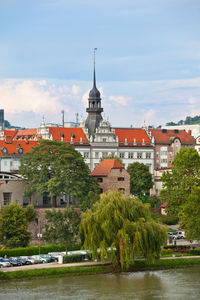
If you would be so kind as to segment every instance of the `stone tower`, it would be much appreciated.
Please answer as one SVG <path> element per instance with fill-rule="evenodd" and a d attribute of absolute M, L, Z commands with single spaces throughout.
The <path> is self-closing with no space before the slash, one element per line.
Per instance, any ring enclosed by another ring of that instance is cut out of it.
<path fill-rule="evenodd" d="M 92 140 L 94 140 L 94 136 L 97 128 L 98 128 L 100 123 L 103 118 L 102 119 L 101 113 L 103 112 L 103 108 L 101 108 L 101 100 L 100 93 L 96 86 L 96 82 L 95 65 L 95 59 L 94 62 L 94 72 L 93 83 L 93 87 L 89 94 L 88 102 L 89 106 L 86 110 L 86 111 L 88 114 L 85 124 L 85 126 L 88 130 L 88 134 L 90 139 L 92 136 Z"/>

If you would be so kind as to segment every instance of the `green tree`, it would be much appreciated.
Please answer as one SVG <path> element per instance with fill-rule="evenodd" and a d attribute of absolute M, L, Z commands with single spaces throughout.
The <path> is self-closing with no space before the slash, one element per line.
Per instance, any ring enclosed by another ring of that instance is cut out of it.
<path fill-rule="evenodd" d="M 23 179 L 27 184 L 25 191 L 26 195 L 36 191 L 40 196 L 47 192 L 51 197 L 51 202 L 53 207 L 55 207 L 57 197 L 62 195 L 65 192 L 80 203 L 87 198 L 89 191 L 92 191 L 98 194 L 98 185 L 94 178 L 89 175 L 90 171 L 83 158 L 80 153 L 76 151 L 74 147 L 63 142 L 46 140 L 42 140 L 37 147 L 33 148 L 21 161 L 21 165 L 19 171 Z"/>
<path fill-rule="evenodd" d="M 195 149 L 191 148 L 184 148 L 179 151 L 176 155 L 174 160 L 172 164 L 173 167 L 171 172 L 164 172 L 162 176 L 161 180 L 163 184 L 163 189 L 160 196 L 163 200 L 167 202 L 167 211 L 172 214 L 178 214 L 182 209 L 185 204 L 189 201 L 189 197 L 191 194 L 194 187 L 200 187 L 200 157 L 198 153 Z"/>
<path fill-rule="evenodd" d="M 127 169 L 130 175 L 130 190 L 131 194 L 140 196 L 144 194 L 149 194 L 149 190 L 153 187 L 152 176 L 149 170 L 148 166 L 147 166 L 142 163 L 137 162 L 130 164 Z"/>
<path fill-rule="evenodd" d="M 48 242 L 53 243 L 58 243 L 67 247 L 77 241 L 78 233 L 79 233 L 80 217 L 80 211 L 79 213 L 72 207 L 66 207 L 64 211 L 54 209 L 46 211 L 45 217 L 46 219 L 45 230 L 43 234 L 43 238 Z"/>
<path fill-rule="evenodd" d="M 0 240 L 2 244 L 6 246 L 11 248 L 18 247 L 24 247 L 28 245 L 31 237 L 30 232 L 27 231 L 28 226 L 28 222 L 34 220 L 35 214 L 34 208 L 30 205 L 25 208 L 23 208 L 19 203 L 15 204 L 13 201 L 10 205 L 6 205 L 3 209 L 0 214 Z"/>
<path fill-rule="evenodd" d="M 181 220 L 181 227 L 185 229 L 187 236 L 188 239 L 195 239 L 200 240 L 200 187 L 193 187 L 193 188 L 190 195 L 188 196 L 187 200 L 182 207 L 179 213 L 179 216 Z"/>
<path fill-rule="evenodd" d="M 167 236 L 166 228 L 152 220 L 149 205 L 143 204 L 140 199 L 130 197 L 126 198 L 124 194 L 118 191 L 102 194 L 99 202 L 95 203 L 92 208 L 82 215 L 82 218 L 80 228 L 80 234 L 84 249 L 85 248 L 90 250 L 95 258 L 98 254 L 98 249 L 100 249 L 102 262 L 105 256 L 111 259 L 112 263 L 117 265 L 121 264 L 122 269 L 127 269 L 134 260 L 134 259 L 137 254 L 142 255 L 148 260 L 150 261 L 159 256 L 162 244 L 166 240 Z"/>

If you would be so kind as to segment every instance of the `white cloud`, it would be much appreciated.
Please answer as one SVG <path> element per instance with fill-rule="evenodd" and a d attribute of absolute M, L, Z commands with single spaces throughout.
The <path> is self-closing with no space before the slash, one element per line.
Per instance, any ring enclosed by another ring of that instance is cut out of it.
<path fill-rule="evenodd" d="M 128 106 L 128 102 L 131 101 L 132 98 L 129 96 L 109 96 L 109 100 L 114 102 L 120 105 L 126 106 L 127 104 Z"/>
<path fill-rule="evenodd" d="M 0 92 L 1 106 L 5 111 L 5 115 L 9 117 L 12 124 L 12 117 L 16 121 L 16 117 L 17 113 L 20 117 L 23 111 L 24 121 L 31 115 L 41 119 L 44 114 L 46 119 L 46 120 L 50 121 L 58 119 L 58 114 L 60 120 L 60 111 L 64 109 L 64 110 L 68 115 L 73 109 L 73 105 L 75 106 L 81 98 L 80 93 L 80 89 L 76 84 L 71 87 L 64 85 L 59 87 L 54 84 L 49 84 L 44 80 L 32 80 L 22 80 L 18 81 L 12 80 L 7 80 L 0 84 Z M 23 122 L 23 126 L 27 126 L 26 122 Z"/>

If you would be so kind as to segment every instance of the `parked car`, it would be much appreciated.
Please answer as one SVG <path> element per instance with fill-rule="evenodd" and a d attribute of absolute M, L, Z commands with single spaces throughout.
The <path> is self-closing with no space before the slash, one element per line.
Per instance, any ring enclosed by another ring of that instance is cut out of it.
<path fill-rule="evenodd" d="M 0 268 L 7 267 L 11 267 L 11 263 L 8 261 L 7 260 L 7 259 L 0 258 Z"/>
<path fill-rule="evenodd" d="M 174 235 L 174 239 L 184 239 L 185 237 L 185 232 L 183 231 L 178 231 L 173 233 Z"/>
<path fill-rule="evenodd" d="M 34 256 L 29 256 L 28 259 L 29 260 L 33 263 L 31 264 L 37 264 L 41 263 L 41 261 L 33 255 Z"/>
<path fill-rule="evenodd" d="M 21 257 L 17 257 L 17 260 L 21 262 L 23 266 L 24 265 L 28 265 L 32 264 L 30 261 L 25 258 Z"/>
<path fill-rule="evenodd" d="M 8 260 L 11 264 L 13 266 L 22 266 L 22 262 L 21 262 L 14 257 L 10 257 L 9 259 L 8 257 Z"/>

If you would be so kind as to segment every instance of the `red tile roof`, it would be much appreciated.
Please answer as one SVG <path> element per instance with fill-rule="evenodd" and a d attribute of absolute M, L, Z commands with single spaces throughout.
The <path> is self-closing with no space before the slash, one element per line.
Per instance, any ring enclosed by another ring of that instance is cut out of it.
<path fill-rule="evenodd" d="M 151 146 L 150 138 L 148 136 L 145 130 L 143 129 L 127 128 L 129 129 L 121 128 L 115 128 L 115 134 L 119 141 L 119 146 L 147 146 Z M 134 140 L 136 144 L 134 145 Z"/>
<path fill-rule="evenodd" d="M 165 143 L 170 144 L 173 140 L 173 138 L 178 137 L 183 144 L 195 144 L 195 140 L 194 139 L 191 135 L 184 130 L 177 130 L 179 131 L 164 129 L 150 129 L 151 133 L 154 138 L 156 143 Z"/>
<path fill-rule="evenodd" d="M 82 144 L 85 145 L 89 145 L 87 138 L 85 134 L 82 129 L 83 128 L 77 128 L 67 127 L 69 128 L 63 127 L 49 127 L 49 132 L 52 136 L 53 140 L 61 141 L 62 140 L 70 143 L 72 140 L 74 145 L 78 145 Z"/>
<path fill-rule="evenodd" d="M 4 149 L 6 149 L 5 155 L 6 154 L 10 155 L 13 154 L 18 154 L 20 153 L 18 151 L 19 148 L 22 148 L 23 150 L 23 152 L 21 153 L 20 154 L 24 153 L 30 152 L 31 148 L 36 147 L 38 143 L 35 141 L 31 141 L 27 143 L 24 141 L 12 141 L 12 143 L 7 143 L 4 141 L 0 141 L 0 156 L 4 155 Z"/>
<path fill-rule="evenodd" d="M 160 204 L 160 208 L 166 208 L 167 204 L 167 202 L 163 203 L 161 206 Z"/>
<path fill-rule="evenodd" d="M 100 162 L 90 174 L 90 175 L 95 176 L 106 176 L 110 173 L 111 169 L 124 169 L 124 167 L 118 160 L 114 159 L 104 159 L 104 160 Z"/>

